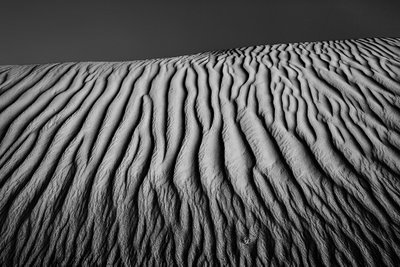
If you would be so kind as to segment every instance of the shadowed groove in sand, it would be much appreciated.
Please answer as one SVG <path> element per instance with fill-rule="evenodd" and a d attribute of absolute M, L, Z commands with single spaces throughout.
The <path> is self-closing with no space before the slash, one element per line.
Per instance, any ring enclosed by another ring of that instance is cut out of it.
<path fill-rule="evenodd" d="M 168 265 L 291 265 L 396 266 L 400 252 L 400 38 L 367 38 L 363 39 L 248 47 L 167 59 L 114 63 L 65 63 L 61 64 L 0 67 L 0 264 L 5 265 L 107 265 L 127 266 L 147 264 Z"/>

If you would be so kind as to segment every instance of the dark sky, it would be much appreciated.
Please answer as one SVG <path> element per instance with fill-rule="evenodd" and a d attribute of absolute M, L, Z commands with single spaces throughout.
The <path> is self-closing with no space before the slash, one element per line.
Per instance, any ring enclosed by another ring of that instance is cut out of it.
<path fill-rule="evenodd" d="M 139 59 L 166 57 L 216 50 L 263 44 L 342 39 L 368 37 L 400 37 L 400 0 L 342 0 L 338 1 L 316 0 L 255 0 L 192 1 L 188 0 L 174 1 L 133 1 L 129 2 L 111 1 L 54 1 L 8 1 L 0 4 L 0 65 L 64 62 L 75 61 L 125 61 Z"/>

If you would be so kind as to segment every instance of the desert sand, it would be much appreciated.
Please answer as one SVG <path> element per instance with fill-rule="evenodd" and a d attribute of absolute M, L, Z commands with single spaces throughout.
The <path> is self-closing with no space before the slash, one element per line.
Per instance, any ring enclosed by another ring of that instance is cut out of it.
<path fill-rule="evenodd" d="M 90 62 L 0 67 L 0 266 L 128 266 L 145 265 L 168 266 L 322 266 L 398 266 L 400 259 L 400 38 L 366 38 L 362 39 L 254 46 L 171 58 L 124 62 Z"/>

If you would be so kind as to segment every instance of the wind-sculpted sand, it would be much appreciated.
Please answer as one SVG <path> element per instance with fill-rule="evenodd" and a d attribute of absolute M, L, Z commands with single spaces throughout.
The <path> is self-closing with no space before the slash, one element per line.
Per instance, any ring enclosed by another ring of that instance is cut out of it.
<path fill-rule="evenodd" d="M 400 38 L 367 39 L 258 46 L 172 58 L 118 63 L 72 63 L 0 67 L 0 266 L 106 266 L 156 265 L 161 266 L 217 266 L 221 265 L 274 266 L 398 266 L 400 259 Z"/>

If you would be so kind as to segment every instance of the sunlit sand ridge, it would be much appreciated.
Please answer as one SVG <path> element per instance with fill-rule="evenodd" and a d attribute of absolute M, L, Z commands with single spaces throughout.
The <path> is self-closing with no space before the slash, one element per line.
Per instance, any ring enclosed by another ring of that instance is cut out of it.
<path fill-rule="evenodd" d="M 116 63 L 74 63 L 0 67 L 0 266 L 96 265 L 176 265 L 321 266 L 395 266 L 400 260 L 400 38 L 372 38 L 366 39 L 258 46 L 172 58 Z"/>

